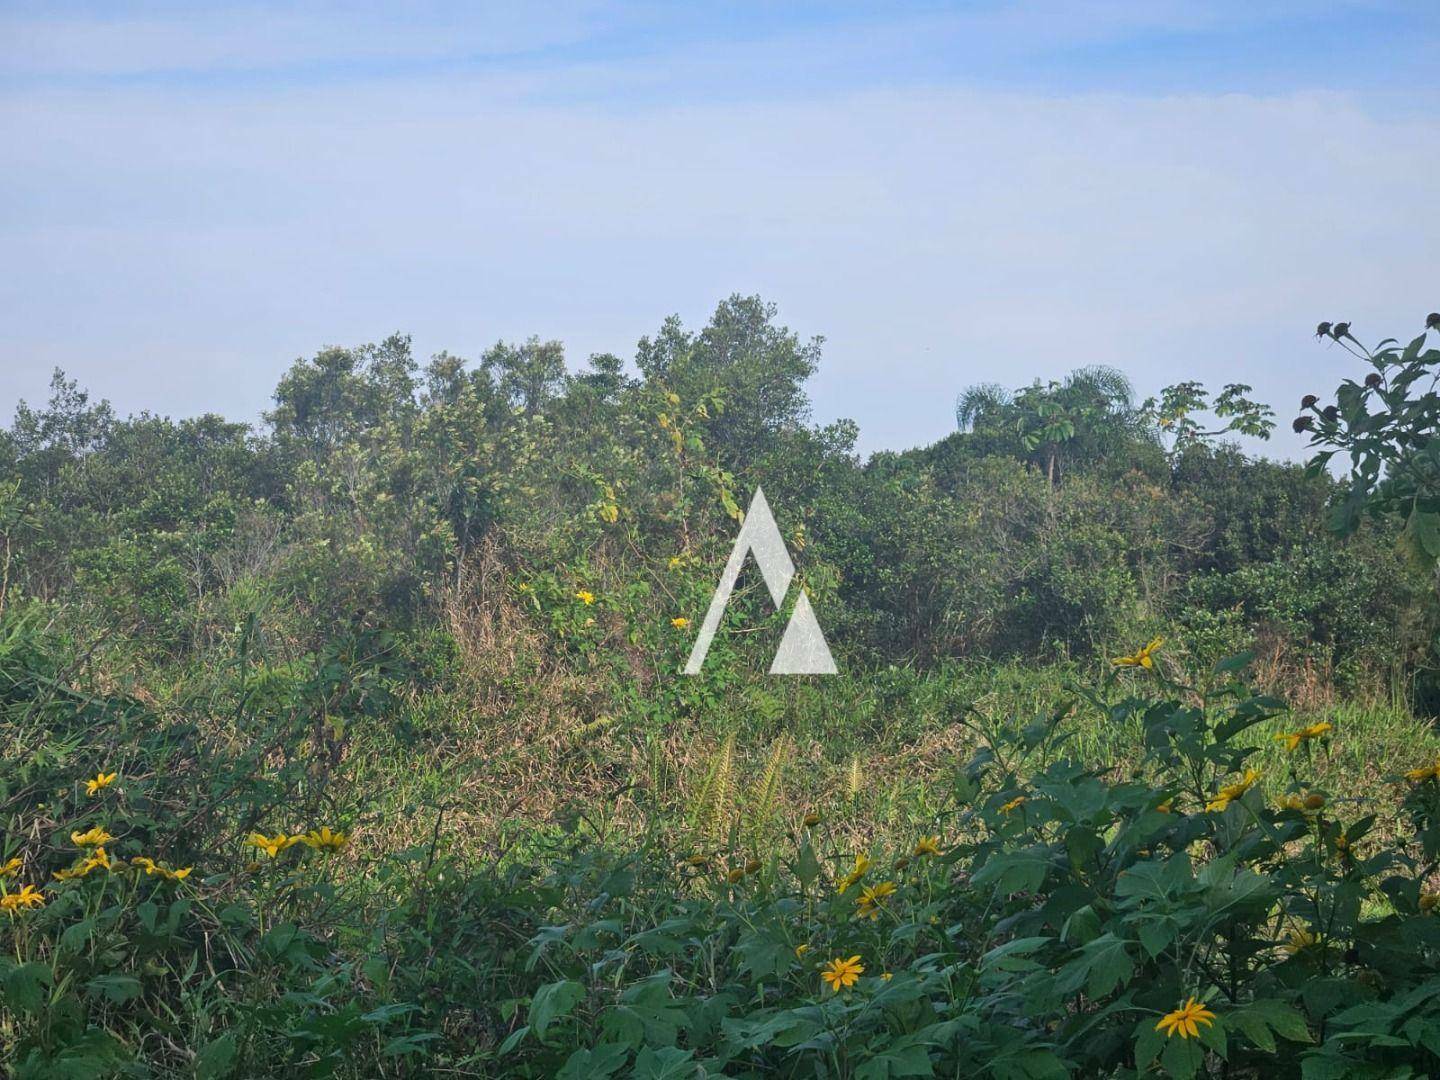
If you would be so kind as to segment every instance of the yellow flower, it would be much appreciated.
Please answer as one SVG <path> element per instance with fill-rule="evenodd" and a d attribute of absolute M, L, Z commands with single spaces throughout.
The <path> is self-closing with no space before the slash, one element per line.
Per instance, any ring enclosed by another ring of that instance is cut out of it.
<path fill-rule="evenodd" d="M 700 854 L 693 854 L 684 859 L 684 864 L 696 868 L 703 868 L 709 865 L 709 860 L 707 856 Z"/>
<path fill-rule="evenodd" d="M 861 898 L 873 903 L 880 903 L 896 892 L 896 886 L 891 882 L 880 882 L 873 887 L 868 886 L 863 889 Z"/>
<path fill-rule="evenodd" d="M 1163 643 L 1163 638 L 1157 637 L 1132 655 L 1112 658 L 1112 664 L 1119 666 L 1153 668 L 1154 664 L 1152 657 L 1153 653 L 1159 649 Z"/>
<path fill-rule="evenodd" d="M 861 880 L 872 863 L 867 853 L 860 853 L 856 855 L 854 868 L 837 883 L 837 891 L 843 892 Z"/>
<path fill-rule="evenodd" d="M 734 884 L 740 882 L 745 875 L 744 867 L 734 867 L 729 870 L 726 875 L 726 879 L 727 883 Z"/>
<path fill-rule="evenodd" d="M 593 604 L 595 600 L 594 594 L 587 590 L 579 590 L 574 594 L 576 599 L 580 600 L 584 604 L 588 606 Z"/>
<path fill-rule="evenodd" d="M 745 874 L 749 875 L 757 873 L 762 869 L 762 862 L 758 859 L 752 858 L 746 862 L 743 868 Z"/>
<path fill-rule="evenodd" d="M 678 617 L 672 618 L 671 623 L 672 627 L 679 629 L 686 629 L 690 623 L 690 619 L 683 617 Z"/>
<path fill-rule="evenodd" d="M 1286 795 L 1279 800 L 1278 804 L 1282 810 L 1296 811 L 1312 816 L 1325 806 L 1325 798 L 1316 792 L 1307 795 L 1293 794 Z"/>
<path fill-rule="evenodd" d="M 618 520 L 619 512 L 618 506 L 613 503 L 607 503 L 602 506 L 598 512 L 599 517 L 608 523 L 613 524 Z"/>
<path fill-rule="evenodd" d="M 857 954 L 848 959 L 834 958 L 821 972 L 821 978 L 836 992 L 854 985 L 865 969 L 860 963 L 861 957 Z"/>
<path fill-rule="evenodd" d="M 1352 847 L 1348 837 L 1341 833 L 1334 838 L 1334 846 L 1337 854 L 1344 858 L 1349 857 L 1352 853 Z"/>
<path fill-rule="evenodd" d="M 822 820 L 821 815 L 817 812 L 812 811 L 806 814 L 803 819 L 803 825 L 808 828 L 812 828 L 819 824 Z"/>
<path fill-rule="evenodd" d="M 1406 779 L 1417 782 L 1440 777 L 1440 758 L 1428 766 L 1409 770 L 1405 775 Z"/>
<path fill-rule="evenodd" d="M 874 886 L 865 886 L 856 901 L 857 907 L 857 917 L 861 918 L 878 919 L 879 909 L 887 898 L 895 893 L 896 887 L 892 882 L 881 882 Z"/>
<path fill-rule="evenodd" d="M 257 832 L 250 834 L 246 842 L 250 846 L 254 847 L 272 858 L 302 840 L 299 836 L 289 836 L 283 833 L 278 833 L 273 837 L 269 837 Z"/>
<path fill-rule="evenodd" d="M 1212 1026 L 1215 1015 L 1191 997 L 1180 1008 L 1163 1016 L 1155 1026 L 1155 1030 L 1165 1032 L 1166 1036 L 1170 1037 L 1177 1033 L 1183 1038 L 1198 1037 L 1199 1031 L 1197 1024 Z"/>
<path fill-rule="evenodd" d="M 522 582 L 517 585 L 517 591 L 524 593 L 531 591 L 531 587 L 527 582 Z"/>
<path fill-rule="evenodd" d="M 81 847 L 99 847 L 113 840 L 113 836 L 102 827 L 96 826 L 85 832 L 72 831 L 70 835 L 72 843 Z"/>
<path fill-rule="evenodd" d="M 1172 812 L 1174 799 L 1172 797 L 1158 804 L 1155 808 L 1158 812 L 1168 814 Z"/>
<path fill-rule="evenodd" d="M 0 878 L 8 877 L 19 872 L 23 865 L 20 857 L 13 857 L 0 866 Z"/>
<path fill-rule="evenodd" d="M 878 977 L 883 981 L 889 982 L 893 978 L 893 974 L 889 972 L 884 972 Z"/>
<path fill-rule="evenodd" d="M 1334 728 L 1330 722 L 1320 722 L 1291 732 L 1274 735 L 1274 740 L 1284 742 L 1288 751 L 1295 751 L 1301 744 L 1324 736 Z"/>
<path fill-rule="evenodd" d="M 803 943 L 796 946 L 794 952 L 797 959 L 801 958 L 810 951 L 811 947 L 808 943 Z"/>
<path fill-rule="evenodd" d="M 668 559 L 667 568 L 673 570 L 680 568 L 682 565 L 682 559 L 678 556 L 673 556 Z"/>
<path fill-rule="evenodd" d="M 113 863 L 103 847 L 96 847 L 90 855 L 81 862 L 66 870 L 55 872 L 54 877 L 58 880 L 70 880 L 84 877 L 97 868 L 109 870 Z"/>
<path fill-rule="evenodd" d="M 922 836 L 916 843 L 912 853 L 914 857 L 931 856 L 939 856 L 941 852 L 939 845 L 940 837 L 936 836 Z"/>
<path fill-rule="evenodd" d="M 192 871 L 193 867 L 188 867 L 176 870 L 169 869 L 156 863 L 147 857 L 137 856 L 131 860 L 132 867 L 143 869 L 148 876 L 160 876 L 169 881 L 183 881 Z"/>
<path fill-rule="evenodd" d="M 1222 787 L 1217 794 L 1216 798 L 1206 805 L 1207 811 L 1223 811 L 1228 807 L 1229 803 L 1239 798 L 1257 782 L 1260 774 L 1255 769 L 1247 769 L 1242 779 L 1232 784 Z"/>
<path fill-rule="evenodd" d="M 18 893 L 11 893 L 0 896 L 0 909 L 13 916 L 23 909 L 42 906 L 46 903 L 44 896 L 30 884 L 25 884 Z"/>
<path fill-rule="evenodd" d="M 1428 913 L 1432 911 L 1440 901 L 1440 892 L 1422 889 L 1419 896 L 1418 905 L 1421 912 Z"/>
<path fill-rule="evenodd" d="M 1318 943 L 1318 939 L 1312 932 L 1305 928 L 1297 928 L 1289 931 L 1285 944 L 1281 945 L 1282 950 L 1291 956 L 1295 956 L 1305 949 L 1313 947 Z"/>
<path fill-rule="evenodd" d="M 349 836 L 345 831 L 333 831 L 328 827 L 322 827 L 317 830 L 312 830 L 303 836 L 295 838 L 313 849 L 328 852 L 336 852 L 342 849 L 348 844 Z"/>
<path fill-rule="evenodd" d="M 86 782 L 87 796 L 93 797 L 102 790 L 112 785 L 118 777 L 118 772 L 105 773 L 102 771 L 97 774 L 95 778 Z"/>
<path fill-rule="evenodd" d="M 1018 796 L 999 807 L 999 812 L 1007 815 L 1027 802 L 1026 796 Z"/>

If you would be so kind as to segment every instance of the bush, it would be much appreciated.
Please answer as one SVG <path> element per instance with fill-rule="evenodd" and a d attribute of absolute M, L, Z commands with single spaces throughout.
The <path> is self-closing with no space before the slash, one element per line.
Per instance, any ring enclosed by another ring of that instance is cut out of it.
<path fill-rule="evenodd" d="M 259 686 L 244 725 L 161 716 L 140 702 L 64 690 L 65 648 L 28 615 L 7 614 L 0 626 L 5 818 L 0 1019 L 5 1067 L 14 1075 L 396 1075 L 450 1068 L 474 1075 L 1046 1076 L 1229 1073 L 1316 1077 L 1422 1074 L 1440 1067 L 1440 931 L 1428 882 L 1440 855 L 1440 763 L 1422 762 L 1403 784 L 1404 833 L 1381 841 L 1372 816 L 1353 817 L 1349 794 L 1313 788 L 1308 763 L 1346 733 L 1315 723 L 1282 737 L 1288 765 L 1282 802 L 1264 803 L 1247 732 L 1285 709 L 1242 683 L 1243 658 L 1183 683 L 1157 647 L 1123 659 L 1105 684 L 1027 725 L 966 719 L 979 750 L 957 769 L 940 815 L 896 846 L 858 851 L 820 815 L 791 806 L 778 843 L 742 831 L 697 843 L 662 825 L 615 847 L 573 815 L 566 833 L 534 833 L 496 862 L 478 863 L 424 835 L 390 851 L 340 828 L 355 802 L 333 795 L 340 731 L 320 717 L 392 709 L 388 644 L 363 633 L 291 674 L 287 690 Z M 1144 752 L 1122 775 L 1078 760 L 1068 748 L 1084 711 L 1134 735 Z"/>

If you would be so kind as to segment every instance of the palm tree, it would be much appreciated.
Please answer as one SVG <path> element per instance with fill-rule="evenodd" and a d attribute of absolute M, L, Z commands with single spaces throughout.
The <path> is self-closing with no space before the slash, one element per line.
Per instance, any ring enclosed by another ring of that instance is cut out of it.
<path fill-rule="evenodd" d="M 1057 482 L 1059 465 L 1067 447 L 1079 456 L 1106 452 L 1151 436 L 1144 412 L 1135 408 L 1133 388 L 1124 374 L 1112 368 L 1097 365 L 1078 368 L 1062 381 L 1038 382 L 1012 393 L 993 383 L 976 384 L 963 392 L 957 401 L 956 416 L 960 430 L 1013 435 L 1026 455 L 1044 471 L 1051 486 Z"/>
<path fill-rule="evenodd" d="M 1013 397 L 1008 390 L 995 383 L 981 383 L 967 388 L 957 400 L 956 413 L 957 423 L 961 431 L 975 431 L 1000 415 L 1013 404 Z"/>

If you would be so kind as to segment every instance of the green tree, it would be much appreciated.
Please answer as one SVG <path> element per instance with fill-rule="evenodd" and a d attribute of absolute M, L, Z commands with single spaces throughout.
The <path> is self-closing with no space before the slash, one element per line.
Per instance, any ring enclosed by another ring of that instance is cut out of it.
<path fill-rule="evenodd" d="M 1336 454 L 1345 453 L 1350 463 L 1346 493 L 1334 504 L 1330 526 L 1345 536 L 1355 531 L 1363 517 L 1394 517 L 1402 523 L 1401 542 L 1418 565 L 1433 568 L 1440 557 L 1440 393 L 1435 389 L 1440 378 L 1440 350 L 1431 343 L 1430 334 L 1440 335 L 1440 312 L 1426 317 L 1424 329 L 1403 348 L 1395 339 L 1382 340 L 1372 352 L 1353 336 L 1349 323 L 1320 323 L 1316 336 L 1339 344 L 1373 369 L 1359 382 L 1347 378 L 1336 391 L 1334 402 L 1322 405 L 1317 395 L 1307 394 L 1301 401 L 1301 415 L 1292 423 L 1295 432 L 1311 432 L 1311 444 L 1317 450 L 1309 466 L 1315 473 L 1327 468 Z"/>
<path fill-rule="evenodd" d="M 1095 460 L 1107 454 L 1129 449 L 1154 439 L 1146 414 L 1135 407 L 1133 387 L 1121 372 L 1103 365 L 1079 368 L 1062 381 L 1036 382 L 1011 393 L 996 384 L 979 384 L 964 391 L 957 402 L 956 416 L 959 429 L 998 440 L 1000 445 L 1027 458 L 1042 471 L 1053 487 L 1070 461 Z"/>
<path fill-rule="evenodd" d="M 710 423 L 711 441 L 733 463 L 748 462 L 781 431 L 802 428 L 809 416 L 809 402 L 803 386 L 818 367 L 822 338 L 805 341 L 774 321 L 777 309 L 756 296 L 733 295 L 718 306 L 709 324 L 697 335 L 685 330 L 677 317 L 668 318 L 655 338 L 642 338 L 637 348 L 636 362 L 644 377 L 678 394 L 683 401 L 696 401 L 712 395 L 724 402 L 724 412 Z"/>
<path fill-rule="evenodd" d="M 1250 399 L 1251 387 L 1245 384 L 1227 384 L 1212 401 L 1202 383 L 1186 381 L 1163 388 L 1160 399 L 1148 398 L 1142 407 L 1163 434 L 1172 438 L 1172 453 L 1179 454 L 1191 447 L 1233 433 L 1267 440 L 1274 427 L 1273 410 Z M 1208 412 L 1218 421 L 1220 426 L 1205 428 L 1196 415 Z"/>

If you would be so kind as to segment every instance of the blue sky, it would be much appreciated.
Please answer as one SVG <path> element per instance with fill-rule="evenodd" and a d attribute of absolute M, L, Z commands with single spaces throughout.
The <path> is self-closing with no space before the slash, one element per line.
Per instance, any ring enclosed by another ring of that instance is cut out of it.
<path fill-rule="evenodd" d="M 953 398 L 968 383 L 1055 377 L 1085 362 L 1120 366 L 1145 394 L 1180 379 L 1250 382 L 1285 420 L 1302 392 L 1323 393 L 1353 369 L 1347 355 L 1307 336 L 1319 319 L 1351 319 L 1361 340 L 1410 334 L 1439 303 L 1435 193 L 1440 167 L 1440 17 L 1434 4 L 1161 3 L 889 4 L 228 5 L 0 3 L 0 241 L 12 271 L 0 277 L 0 416 L 22 398 L 42 401 L 51 368 L 60 366 L 122 409 L 256 418 L 284 367 L 321 347 L 410 332 L 422 356 L 443 349 L 473 358 L 499 338 L 559 337 L 575 366 L 594 350 L 626 354 L 671 311 L 698 326 L 725 294 L 761 292 L 797 332 L 826 336 L 825 364 L 811 386 L 817 419 L 856 418 L 865 449 L 914 445 L 953 431 Z M 1281 434 L 1271 452 L 1293 455 L 1299 443 Z"/>

